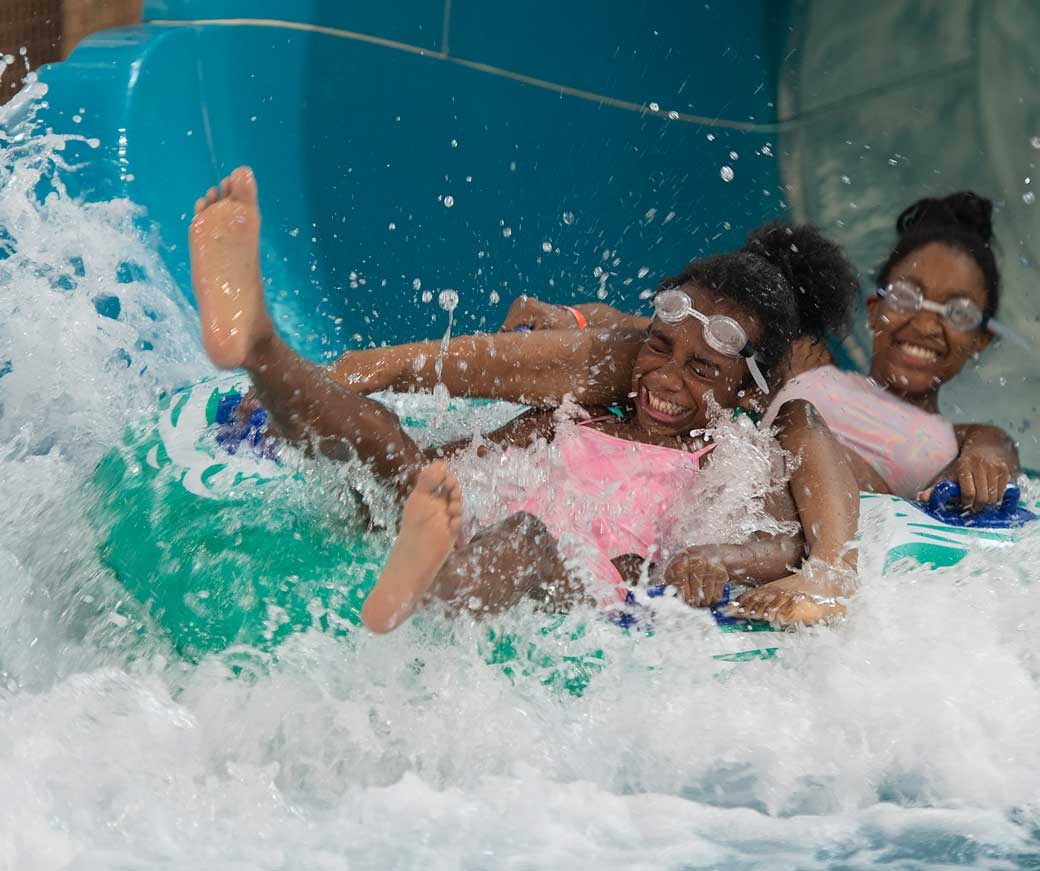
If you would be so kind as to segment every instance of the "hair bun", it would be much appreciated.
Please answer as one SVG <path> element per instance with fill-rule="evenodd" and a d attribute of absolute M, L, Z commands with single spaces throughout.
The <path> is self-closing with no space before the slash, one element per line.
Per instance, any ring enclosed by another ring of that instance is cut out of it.
<path fill-rule="evenodd" d="M 851 307 L 859 289 L 857 274 L 837 244 L 823 236 L 817 228 L 810 225 L 788 225 L 778 220 L 752 231 L 742 249 L 765 259 L 781 272 L 794 294 L 802 333 L 820 340 L 829 333 L 842 335 L 846 332 Z"/>
<path fill-rule="evenodd" d="M 966 190 L 940 198 L 927 197 L 917 201 L 902 212 L 897 219 L 896 228 L 899 237 L 928 227 L 956 226 L 981 238 L 988 245 L 993 237 L 991 200 Z"/>

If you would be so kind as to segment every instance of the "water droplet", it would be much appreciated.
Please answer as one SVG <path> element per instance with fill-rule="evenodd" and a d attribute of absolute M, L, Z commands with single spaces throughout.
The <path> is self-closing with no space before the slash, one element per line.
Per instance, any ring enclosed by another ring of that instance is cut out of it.
<path fill-rule="evenodd" d="M 598 278 L 603 275 L 603 270 L 601 266 L 597 265 L 593 271 L 593 275 Z"/>
<path fill-rule="evenodd" d="M 639 268 L 637 273 L 637 277 L 641 279 L 645 277 L 649 274 L 649 267 L 643 266 Z"/>
<path fill-rule="evenodd" d="M 423 292 L 421 296 L 422 302 L 427 303 L 431 302 L 433 298 L 433 295 L 431 291 L 428 290 Z"/>
<path fill-rule="evenodd" d="M 571 211 L 567 211 L 562 214 L 562 219 L 564 223 L 569 226 L 574 224 L 575 220 L 575 215 Z"/>
<path fill-rule="evenodd" d="M 644 217 L 647 222 L 654 220 L 656 216 L 657 212 L 657 208 L 651 208 L 646 211 Z"/>
<path fill-rule="evenodd" d="M 729 158 L 734 161 L 738 160 L 740 158 L 739 157 L 738 153 L 734 151 L 730 151 L 729 154 Z"/>
<path fill-rule="evenodd" d="M 842 183 L 849 185 L 851 184 L 851 180 L 849 176 L 847 175 L 842 175 L 841 178 Z"/>
<path fill-rule="evenodd" d="M 674 110 L 668 112 L 668 118 L 671 120 L 679 120 L 679 113 Z"/>
<path fill-rule="evenodd" d="M 639 297 L 642 301 L 643 300 L 649 299 L 654 296 L 655 292 L 651 289 L 645 289 L 640 292 Z"/>
<path fill-rule="evenodd" d="M 300 231 L 299 228 L 294 228 L 289 231 L 289 235 L 294 238 L 299 236 Z"/>
<path fill-rule="evenodd" d="M 543 242 L 541 247 L 544 252 L 548 253 L 552 251 L 552 242 L 547 240 Z"/>
<path fill-rule="evenodd" d="M 1036 194 L 1032 191 L 1028 191 L 1022 194 L 1022 198 L 1023 202 L 1028 205 L 1032 205 L 1036 199 Z"/>
<path fill-rule="evenodd" d="M 392 222 L 391 221 L 388 225 L 388 230 L 392 231 L 396 229 L 396 223 Z"/>
<path fill-rule="evenodd" d="M 660 107 L 657 102 L 651 102 L 649 105 L 649 109 L 653 112 L 660 112 Z"/>
<path fill-rule="evenodd" d="M 513 162 L 510 162 L 510 167 L 509 167 L 511 172 L 515 172 L 517 168 L 517 165 L 515 161 L 511 161 Z"/>
<path fill-rule="evenodd" d="M 422 285 L 421 279 L 417 277 L 413 280 L 412 284 L 413 290 L 417 291 L 421 289 Z"/>
<path fill-rule="evenodd" d="M 601 300 L 605 300 L 608 294 L 605 286 L 601 285 L 596 293 L 597 298 Z"/>
<path fill-rule="evenodd" d="M 708 133 L 706 137 L 708 141 L 715 141 L 716 138 L 714 134 L 710 133 Z"/>
<path fill-rule="evenodd" d="M 75 124 L 80 124 L 82 121 L 82 116 L 78 114 L 72 116 L 72 119 Z"/>
<path fill-rule="evenodd" d="M 500 296 L 498 292 L 493 289 L 489 294 L 489 302 L 492 304 L 498 304 L 500 301 Z"/>
<path fill-rule="evenodd" d="M 452 139 L 450 144 L 452 148 L 458 148 L 459 143 L 457 139 Z"/>
<path fill-rule="evenodd" d="M 508 238 L 512 236 L 512 231 L 510 227 L 507 226 L 502 229 L 502 233 L 503 237 Z"/>
<path fill-rule="evenodd" d="M 457 292 L 451 289 L 447 289 L 440 292 L 438 298 L 438 302 L 441 308 L 447 312 L 452 312 L 457 307 L 459 300 Z"/>
<path fill-rule="evenodd" d="M 453 196 L 448 195 L 443 198 L 443 203 L 446 208 L 452 208 L 455 202 Z"/>
<path fill-rule="evenodd" d="M 734 178 L 734 172 L 732 168 L 728 166 L 723 166 L 720 170 L 720 176 L 724 182 L 731 182 Z"/>
<path fill-rule="evenodd" d="M 761 150 L 761 154 L 764 156 L 772 156 L 772 152 L 770 143 L 766 143 Z"/>
<path fill-rule="evenodd" d="M 1031 146 L 1035 149 L 1040 150 L 1040 136 L 1033 136 L 1030 140 Z"/>
<path fill-rule="evenodd" d="M 661 224 L 666 224 L 676 217 L 676 213 L 673 211 L 669 211 L 663 220 Z"/>

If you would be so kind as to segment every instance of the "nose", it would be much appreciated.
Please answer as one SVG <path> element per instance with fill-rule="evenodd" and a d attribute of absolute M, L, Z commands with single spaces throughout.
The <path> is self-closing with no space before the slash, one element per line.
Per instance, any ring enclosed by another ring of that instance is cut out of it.
<path fill-rule="evenodd" d="M 660 388 L 676 391 L 682 388 L 683 382 L 681 374 L 682 367 L 680 363 L 673 359 L 663 365 L 657 370 L 658 374 L 657 381 Z"/>
<path fill-rule="evenodd" d="M 941 313 L 929 309 L 923 308 L 914 313 L 912 320 L 914 327 L 924 336 L 934 336 L 943 334 L 944 321 Z"/>

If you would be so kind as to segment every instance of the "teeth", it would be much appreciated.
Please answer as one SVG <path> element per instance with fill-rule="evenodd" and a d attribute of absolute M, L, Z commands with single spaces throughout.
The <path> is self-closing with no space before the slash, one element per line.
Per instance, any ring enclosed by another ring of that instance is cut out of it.
<path fill-rule="evenodd" d="M 647 390 L 647 397 L 648 405 L 654 410 L 672 416 L 678 416 L 687 412 L 686 408 L 661 398 L 652 393 Z"/>
<path fill-rule="evenodd" d="M 909 355 L 923 361 L 932 362 L 936 361 L 939 355 L 933 350 L 914 344 L 913 343 L 900 343 L 900 348 Z"/>

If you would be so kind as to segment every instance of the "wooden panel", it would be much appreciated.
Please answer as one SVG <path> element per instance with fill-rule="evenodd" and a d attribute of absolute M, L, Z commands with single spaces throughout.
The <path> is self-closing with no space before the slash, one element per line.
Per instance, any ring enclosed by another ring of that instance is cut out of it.
<path fill-rule="evenodd" d="M 61 59 L 62 17 L 62 0 L 5 0 L 0 18 L 0 55 L 10 55 L 15 58 L 0 77 L 0 102 L 6 101 L 17 91 L 25 74 L 25 64 L 20 54 L 20 49 L 25 49 L 25 56 L 32 68 Z"/>
<path fill-rule="evenodd" d="M 130 25 L 140 21 L 142 12 L 142 0 L 64 0 L 62 54 L 66 58 L 82 38 L 96 31 Z"/>

